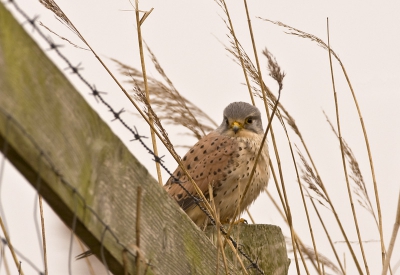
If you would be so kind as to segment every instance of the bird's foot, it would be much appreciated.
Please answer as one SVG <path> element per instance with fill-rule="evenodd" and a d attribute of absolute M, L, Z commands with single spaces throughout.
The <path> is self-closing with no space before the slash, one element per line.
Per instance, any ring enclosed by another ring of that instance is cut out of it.
<path fill-rule="evenodd" d="M 239 218 L 238 220 L 234 221 L 233 225 L 234 223 L 234 225 L 241 224 L 248 224 L 247 220 L 243 218 Z"/>

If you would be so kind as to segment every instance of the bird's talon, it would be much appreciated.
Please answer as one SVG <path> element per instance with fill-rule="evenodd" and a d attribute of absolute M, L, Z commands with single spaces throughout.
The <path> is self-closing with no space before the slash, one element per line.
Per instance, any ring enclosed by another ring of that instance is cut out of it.
<path fill-rule="evenodd" d="M 237 220 L 234 222 L 235 225 L 240 224 L 248 224 L 247 220 L 243 218 L 241 218 Z"/>

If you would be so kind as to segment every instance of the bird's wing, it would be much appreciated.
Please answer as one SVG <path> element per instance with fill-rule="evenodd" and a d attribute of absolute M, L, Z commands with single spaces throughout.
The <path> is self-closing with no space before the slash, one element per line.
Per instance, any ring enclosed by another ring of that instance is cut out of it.
<path fill-rule="evenodd" d="M 189 150 L 182 160 L 182 163 L 205 196 L 208 197 L 208 187 L 210 183 L 215 188 L 219 188 L 226 179 L 228 174 L 232 172 L 229 167 L 233 165 L 233 158 L 238 146 L 234 139 L 226 136 L 222 136 L 215 132 L 212 132 L 205 136 Z M 194 207 L 194 200 L 179 184 L 175 183 L 174 178 L 178 179 L 187 191 L 196 197 L 199 197 L 196 191 L 186 175 L 179 166 L 164 186 L 165 190 L 175 199 L 184 211 Z"/>

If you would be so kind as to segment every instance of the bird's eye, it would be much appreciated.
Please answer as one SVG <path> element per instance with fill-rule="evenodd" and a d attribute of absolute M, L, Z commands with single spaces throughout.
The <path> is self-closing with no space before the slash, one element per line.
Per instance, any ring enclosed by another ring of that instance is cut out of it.
<path fill-rule="evenodd" d="M 246 121 L 246 123 L 251 124 L 253 121 L 253 119 L 251 118 L 247 118 Z"/>
<path fill-rule="evenodd" d="M 225 122 L 228 126 L 229 124 L 229 122 L 227 118 L 225 118 Z"/>

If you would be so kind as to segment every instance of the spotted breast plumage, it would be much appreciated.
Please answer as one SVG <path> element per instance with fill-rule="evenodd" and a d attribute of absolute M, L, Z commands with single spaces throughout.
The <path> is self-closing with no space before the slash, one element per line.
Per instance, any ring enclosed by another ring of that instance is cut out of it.
<path fill-rule="evenodd" d="M 253 168 L 263 137 L 263 130 L 260 112 L 256 107 L 244 102 L 233 102 L 224 109 L 222 124 L 200 140 L 189 150 L 182 160 L 183 165 L 194 180 L 207 199 L 209 199 L 209 185 L 212 185 L 214 204 L 219 213 L 221 222 L 235 219 L 255 200 L 267 185 L 269 177 L 269 158 L 267 144 L 264 144 L 256 169 L 248 190 L 241 204 L 239 204 Z M 192 197 L 188 195 L 186 191 L 173 180 L 178 179 L 187 190 L 196 197 L 198 196 L 192 184 L 179 166 L 164 186 L 165 190 L 176 200 L 181 207 L 198 226 L 206 225 L 209 221 L 207 217 L 196 204 Z M 238 216 L 233 216 L 236 210 Z"/>

